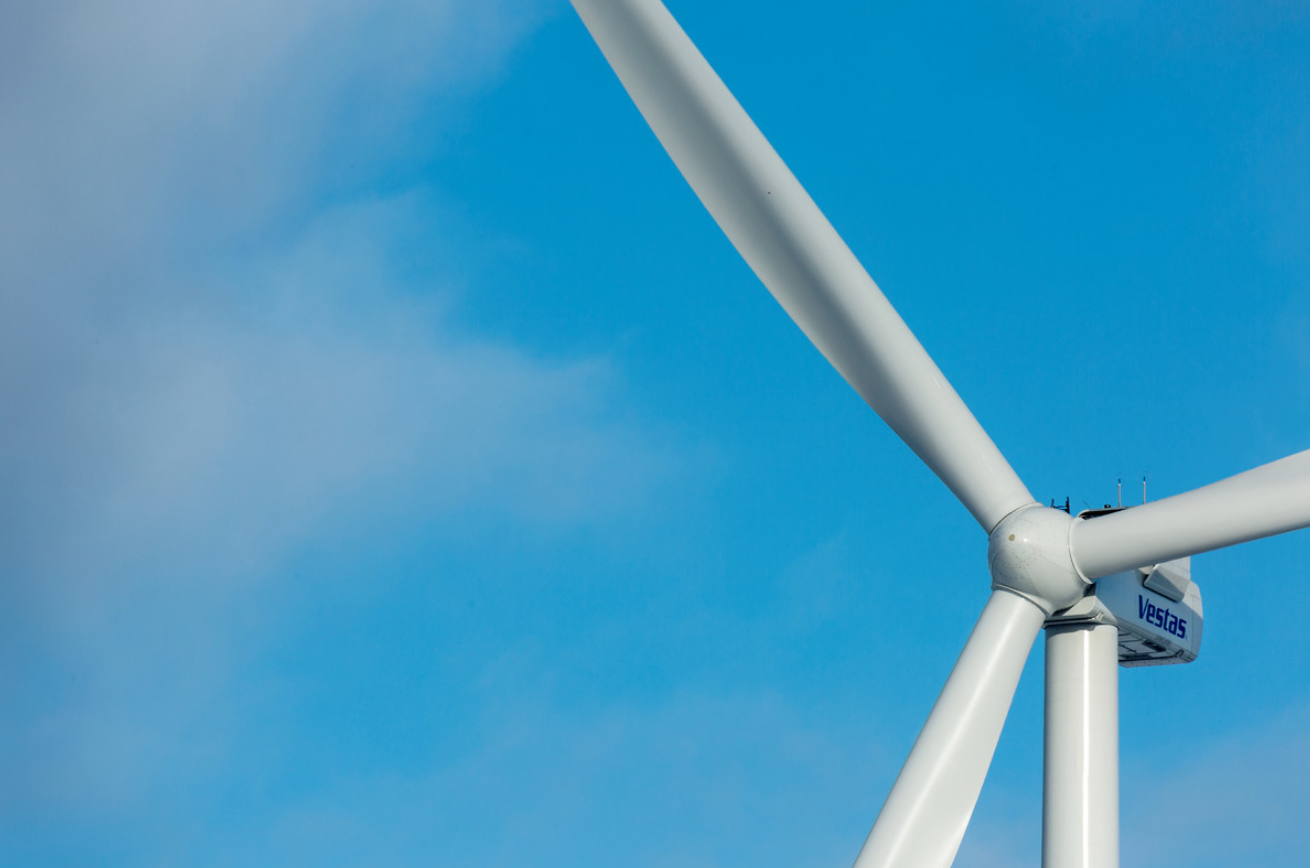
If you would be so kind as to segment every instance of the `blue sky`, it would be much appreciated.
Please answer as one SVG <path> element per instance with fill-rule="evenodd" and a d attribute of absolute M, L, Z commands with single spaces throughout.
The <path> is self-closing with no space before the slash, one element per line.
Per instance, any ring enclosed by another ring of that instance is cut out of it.
<path fill-rule="evenodd" d="M 566 4 L 552 0 L 299 0 L 281 4 L 74 0 L 0 6 L 0 593 L 0 865 L 441 865 L 842 866 L 850 863 L 987 594 L 984 539 L 967 513 L 825 363 L 751 275 L 682 182 Z M 1310 447 L 1310 15 L 1301 4 L 818 4 L 718 1 L 669 5 L 943 369 L 1037 498 L 1101 505 L 1148 475 L 1150 497 L 1173 494 Z M 1310 536 L 1303 532 L 1194 559 L 1207 610 L 1203 654 L 1193 665 L 1121 673 L 1124 866 L 1302 865 L 1310 788 L 1310 642 L 1304 628 Z M 1035 651 L 957 865 L 1034 865 L 1040 851 L 1041 647 Z"/>

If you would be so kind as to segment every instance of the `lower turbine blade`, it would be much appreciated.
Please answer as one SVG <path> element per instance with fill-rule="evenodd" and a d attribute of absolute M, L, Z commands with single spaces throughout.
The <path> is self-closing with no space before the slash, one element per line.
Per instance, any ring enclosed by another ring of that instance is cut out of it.
<path fill-rule="evenodd" d="M 1075 563 L 1087 578 L 1096 578 L 1310 526 L 1310 449 L 1183 494 L 1074 524 L 1069 541 Z"/>
<path fill-rule="evenodd" d="M 855 868 L 948 868 L 953 861 L 978 798 L 1029 651 L 1047 616 L 1034 604 L 1012 592 L 994 590 L 893 787 L 855 863 Z"/>

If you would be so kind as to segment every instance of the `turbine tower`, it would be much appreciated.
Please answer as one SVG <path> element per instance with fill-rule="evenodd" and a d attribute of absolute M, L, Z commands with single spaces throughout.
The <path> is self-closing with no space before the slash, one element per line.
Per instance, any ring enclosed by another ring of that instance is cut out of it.
<path fill-rule="evenodd" d="M 1040 630 L 1047 628 L 1046 742 L 1043 861 L 1046 868 L 1111 868 L 1118 865 L 1118 760 L 1117 665 L 1192 660 L 1199 649 L 1201 602 L 1187 566 L 1192 555 L 1310 525 L 1310 449 L 1178 496 L 1131 508 L 1071 514 L 1039 505 L 890 303 L 659 0 L 572 0 L 574 7 L 641 113 L 692 188 L 750 267 L 827 360 L 957 497 L 985 532 L 992 592 L 856 859 L 856 868 L 944 868 L 952 863 L 979 795 L 1028 653 Z"/>

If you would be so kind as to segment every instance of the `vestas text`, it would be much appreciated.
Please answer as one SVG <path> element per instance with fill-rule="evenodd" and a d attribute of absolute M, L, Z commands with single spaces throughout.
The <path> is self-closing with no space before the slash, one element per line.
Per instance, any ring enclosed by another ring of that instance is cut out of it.
<path fill-rule="evenodd" d="M 1181 639 L 1186 637 L 1187 627 L 1187 621 L 1174 614 L 1168 609 L 1157 606 L 1154 602 L 1139 594 L 1139 618 L 1145 622 L 1160 628 Z"/>

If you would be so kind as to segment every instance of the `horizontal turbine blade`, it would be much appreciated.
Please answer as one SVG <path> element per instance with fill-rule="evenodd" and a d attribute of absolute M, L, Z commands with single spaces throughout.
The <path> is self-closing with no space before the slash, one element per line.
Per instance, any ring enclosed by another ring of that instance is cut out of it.
<path fill-rule="evenodd" d="M 856 861 L 855 868 L 948 868 L 954 859 L 981 790 L 1029 651 L 1047 616 L 1026 598 L 998 589 L 991 596 L 894 785 Z"/>
<path fill-rule="evenodd" d="M 573 0 L 573 5 L 653 131 L 728 238 L 790 316 L 848 382 L 961 501 L 988 533 L 1008 513 L 1034 499 L 955 391 L 830 224 L 659 0 Z"/>
<path fill-rule="evenodd" d="M 1087 578 L 1096 578 L 1310 526 L 1310 449 L 1194 490 L 1137 507 L 1074 523 L 1069 542 L 1075 563 Z"/>

